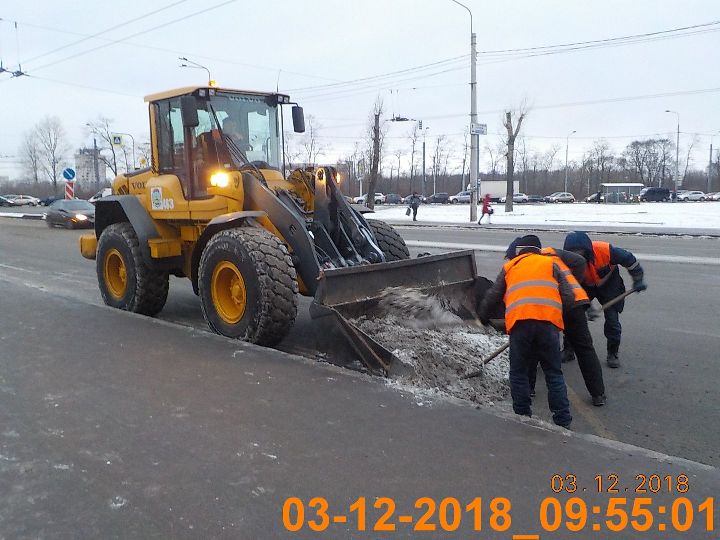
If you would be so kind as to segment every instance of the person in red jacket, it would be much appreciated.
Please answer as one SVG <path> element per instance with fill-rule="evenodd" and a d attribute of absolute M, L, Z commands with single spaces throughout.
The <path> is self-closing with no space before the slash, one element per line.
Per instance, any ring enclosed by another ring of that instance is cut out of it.
<path fill-rule="evenodd" d="M 491 215 L 494 213 L 492 208 L 490 206 L 490 197 L 489 193 L 486 193 L 483 198 L 481 216 L 478 221 L 478 225 L 480 225 L 484 216 L 487 215 L 488 217 L 488 224 L 492 223 L 491 222 Z"/>
<path fill-rule="evenodd" d="M 568 427 L 572 421 L 566 387 L 561 366 L 559 333 L 563 328 L 563 308 L 570 309 L 575 303 L 575 296 L 563 272 L 553 257 L 541 254 L 541 243 L 536 235 L 527 235 L 517 242 L 514 255 L 503 267 L 495 282 L 485 295 L 479 309 L 480 320 L 484 325 L 489 322 L 488 314 L 501 300 L 505 305 L 505 325 L 510 338 L 510 371 L 509 375 L 514 413 L 522 415 L 532 416 L 529 377 L 529 370 L 535 369 L 539 361 L 544 372 L 548 393 L 548 404 L 557 425 Z"/>

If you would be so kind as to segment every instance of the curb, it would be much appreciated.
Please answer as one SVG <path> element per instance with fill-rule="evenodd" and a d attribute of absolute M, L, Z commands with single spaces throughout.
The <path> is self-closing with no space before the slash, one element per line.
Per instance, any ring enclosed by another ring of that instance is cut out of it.
<path fill-rule="evenodd" d="M 20 219 L 39 220 L 45 219 L 45 214 L 28 214 L 24 213 L 4 212 L 0 212 L 0 217 Z"/>

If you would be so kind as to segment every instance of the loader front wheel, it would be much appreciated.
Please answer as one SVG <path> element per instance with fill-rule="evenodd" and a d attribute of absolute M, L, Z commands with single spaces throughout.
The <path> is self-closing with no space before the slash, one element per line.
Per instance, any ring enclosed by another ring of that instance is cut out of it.
<path fill-rule="evenodd" d="M 169 284 L 168 272 L 152 270 L 144 262 L 136 233 L 128 221 L 113 224 L 104 229 L 98 242 L 96 264 L 99 287 L 105 304 L 120 309 L 150 316 L 154 316 L 162 310 L 167 299 Z"/>
<path fill-rule="evenodd" d="M 382 251 L 385 257 L 388 262 L 407 259 L 410 259 L 409 251 L 403 239 L 392 226 L 382 221 L 374 220 L 367 221 L 375 236 L 378 246 Z"/>
<path fill-rule="evenodd" d="M 217 333 L 228 337 L 237 338 L 264 346 L 272 346 L 280 342 L 287 334 L 294 323 L 297 311 L 297 296 L 298 288 L 296 272 L 286 247 L 278 238 L 263 229 L 251 227 L 226 229 L 212 237 L 202 253 L 199 269 L 199 292 L 203 314 L 210 328 Z"/>

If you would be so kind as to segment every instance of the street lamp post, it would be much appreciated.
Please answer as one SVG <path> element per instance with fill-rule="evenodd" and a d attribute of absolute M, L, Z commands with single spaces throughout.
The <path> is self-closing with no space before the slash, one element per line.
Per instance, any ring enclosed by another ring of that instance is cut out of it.
<path fill-rule="evenodd" d="M 674 193 L 673 202 L 677 202 L 678 176 L 679 178 L 679 142 L 680 132 L 679 113 L 675 111 L 669 110 L 665 110 L 666 113 L 671 113 L 676 115 L 677 119 L 677 128 L 676 151 L 675 173 L 674 182 Z"/>
<path fill-rule="evenodd" d="M 180 64 L 180 67 L 202 69 L 206 71 L 208 76 L 208 86 L 215 86 L 215 82 L 212 78 L 209 69 L 205 66 L 193 61 L 189 60 L 185 57 L 178 57 L 178 59 L 186 63 Z"/>
<path fill-rule="evenodd" d="M 576 133 L 576 130 L 574 130 L 568 134 L 566 138 L 565 169 L 564 190 L 566 193 L 568 190 L 568 158 L 569 144 L 569 140 L 570 136 Z"/>
<path fill-rule="evenodd" d="M 470 178 L 473 188 L 471 192 L 470 209 L 470 221 L 473 222 L 477 220 L 478 173 L 478 159 L 479 135 L 476 131 L 475 126 L 477 117 L 476 102 L 476 35 L 473 30 L 473 22 L 472 11 L 465 5 L 457 0 L 451 0 L 451 1 L 467 10 L 470 16 L 471 50 L 471 66 L 470 97 L 471 101 L 470 108 L 471 134 Z"/>
<path fill-rule="evenodd" d="M 708 169 L 707 188 L 706 192 L 708 193 L 712 192 L 712 177 L 713 155 L 713 140 L 716 135 L 720 133 L 720 131 L 716 133 L 711 135 L 710 138 L 710 148 Z"/>

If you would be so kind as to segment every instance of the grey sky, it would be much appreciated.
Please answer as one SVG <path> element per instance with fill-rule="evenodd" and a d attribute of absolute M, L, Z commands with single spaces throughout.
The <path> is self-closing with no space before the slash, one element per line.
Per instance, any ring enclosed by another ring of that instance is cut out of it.
<path fill-rule="evenodd" d="M 238 0 L 170 25 L 166 23 L 227 2 L 190 0 L 103 2 L 9 1 L 0 7 L 0 55 L 6 68 L 15 69 L 18 59 L 13 20 L 19 24 L 19 57 L 28 76 L 9 80 L 8 74 L 0 74 L 0 156 L 17 156 L 21 135 L 45 115 L 59 115 L 74 147 L 89 143 L 84 124 L 102 114 L 115 120 L 116 130 L 133 133 L 138 141 L 147 137 L 147 110 L 141 96 L 170 88 L 206 82 L 205 71 L 178 68 L 180 54 L 208 66 L 220 86 L 265 90 L 288 90 L 322 126 L 320 132 L 330 158 L 349 151 L 363 128 L 377 95 L 384 97 L 386 112 L 424 120 L 430 137 L 445 133 L 460 146 L 469 108 L 469 18 L 467 12 L 449 0 L 367 0 L 356 2 L 322 0 L 249 2 Z M 697 167 L 707 164 L 709 134 L 720 130 L 719 92 L 555 108 L 543 106 L 720 87 L 720 31 L 711 31 L 687 37 L 544 56 L 500 61 L 481 54 L 478 60 L 478 120 L 488 124 L 490 135 L 480 141 L 493 143 L 502 127 L 500 111 L 526 100 L 532 107 L 525 129 L 529 145 L 542 149 L 556 143 L 564 147 L 567 132 L 578 130 L 570 144 L 570 159 L 579 158 L 594 138 L 605 137 L 618 149 L 635 137 L 675 133 L 675 116 L 663 112 L 670 108 L 680 113 L 683 146 L 696 132 L 701 134 L 693 157 Z M 598 39 L 656 31 L 720 20 L 720 4 L 715 0 L 549 0 L 467 1 L 473 12 L 479 51 L 521 48 Z M 467 54 L 466 58 L 433 67 L 349 86 L 324 86 L 455 58 Z M 32 58 L 171 4 L 171 8 L 46 56 Z M 404 146 L 409 124 L 392 124 L 388 133 L 388 149 Z M 11 158 L 0 159 L 0 175 L 13 173 Z"/>

